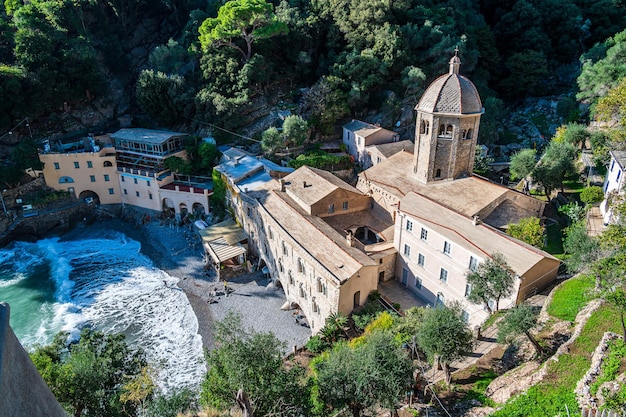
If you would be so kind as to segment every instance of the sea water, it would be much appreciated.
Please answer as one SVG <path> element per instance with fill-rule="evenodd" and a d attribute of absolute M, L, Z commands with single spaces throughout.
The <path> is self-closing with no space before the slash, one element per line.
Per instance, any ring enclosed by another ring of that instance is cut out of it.
<path fill-rule="evenodd" d="M 144 349 L 151 366 L 158 372 L 157 385 L 166 393 L 174 388 L 197 388 L 206 370 L 204 362 L 201 336 L 197 334 L 198 322 L 184 292 L 176 286 L 178 279 L 155 267 L 150 259 L 140 253 L 140 244 L 121 233 L 109 231 L 103 234 L 101 230 L 97 236 L 90 236 L 88 232 L 74 240 L 62 241 L 57 238 L 44 239 L 34 243 L 16 242 L 0 250 L 0 300 L 10 304 L 10 323 L 19 340 L 27 349 L 50 343 L 55 334 L 61 331 L 69 332 L 71 338 L 77 338 L 85 325 L 109 333 L 124 333 L 130 346 Z"/>

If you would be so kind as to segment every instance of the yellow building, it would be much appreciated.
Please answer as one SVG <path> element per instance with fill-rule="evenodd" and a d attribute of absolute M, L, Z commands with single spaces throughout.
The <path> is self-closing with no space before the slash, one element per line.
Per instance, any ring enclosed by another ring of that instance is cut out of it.
<path fill-rule="evenodd" d="M 177 182 L 176 175 L 164 166 L 165 160 L 172 157 L 186 159 L 185 142 L 187 134 L 169 131 L 127 128 L 108 135 L 83 138 L 72 141 L 47 143 L 38 157 L 44 164 L 44 177 L 48 185 L 54 189 L 68 191 L 76 197 L 100 204 L 124 204 L 155 212 L 168 211 L 179 217 L 191 212 L 200 213 L 209 213 L 209 198 L 213 191 L 206 185 Z"/>
<path fill-rule="evenodd" d="M 77 198 L 90 198 L 101 204 L 119 204 L 121 200 L 119 181 L 116 160 L 116 152 L 108 135 L 94 137 L 82 138 L 72 142 L 51 144 L 46 144 L 43 152 L 39 154 L 39 159 L 44 165 L 43 172 L 47 185 L 56 190 L 68 191 Z"/>

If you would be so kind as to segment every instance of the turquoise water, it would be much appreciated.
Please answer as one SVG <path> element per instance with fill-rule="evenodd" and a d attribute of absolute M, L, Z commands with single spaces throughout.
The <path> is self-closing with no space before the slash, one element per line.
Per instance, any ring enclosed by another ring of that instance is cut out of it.
<path fill-rule="evenodd" d="M 140 244 L 121 233 L 110 231 L 92 233 L 86 231 L 76 240 L 61 241 L 57 238 L 45 239 L 34 243 L 16 242 L 0 250 L 0 300 L 9 303 L 11 311 L 10 323 L 17 337 L 27 349 L 39 344 L 48 344 L 60 330 L 70 333 L 69 339 L 77 339 L 82 327 L 89 326 L 106 332 L 125 333 L 130 344 L 144 349 L 149 360 L 159 373 L 157 382 L 164 392 L 175 387 L 198 385 L 205 371 L 201 337 L 197 334 L 198 322 L 183 291 L 176 286 L 178 280 L 155 267 L 150 259 L 140 253 Z"/>

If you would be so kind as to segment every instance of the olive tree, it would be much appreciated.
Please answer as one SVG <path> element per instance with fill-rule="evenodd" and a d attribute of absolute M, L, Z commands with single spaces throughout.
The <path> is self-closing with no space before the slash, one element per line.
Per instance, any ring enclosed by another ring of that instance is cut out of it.
<path fill-rule="evenodd" d="M 467 324 L 462 315 L 462 311 L 459 304 L 454 303 L 450 306 L 445 306 L 428 309 L 424 312 L 423 320 L 416 337 L 416 341 L 419 348 L 425 352 L 429 359 L 433 362 L 434 366 L 438 363 L 442 366 L 447 384 L 451 383 L 451 377 L 450 364 L 456 360 L 462 358 L 464 354 L 471 351 L 472 347 L 472 334 Z"/>
<path fill-rule="evenodd" d="M 391 333 L 383 331 L 377 331 L 370 334 L 358 344 L 352 345 L 344 341 L 337 342 L 332 350 L 313 365 L 315 373 L 315 381 L 319 398 L 323 404 L 332 406 L 335 411 L 347 407 L 354 417 L 360 416 L 364 410 L 374 408 L 378 406 L 393 408 L 398 398 L 402 396 L 411 381 L 412 375 L 411 362 L 405 350 L 401 348 Z"/>
<path fill-rule="evenodd" d="M 516 307 L 508 311 L 503 320 L 498 323 L 498 341 L 501 343 L 505 342 L 510 343 L 515 338 L 520 335 L 525 335 L 535 349 L 537 356 L 541 357 L 543 353 L 543 349 L 534 336 L 529 332 L 536 326 L 537 318 L 537 312 L 530 306 L 526 304 L 521 304 Z"/>
<path fill-rule="evenodd" d="M 475 269 L 468 272 L 466 276 L 467 283 L 471 286 L 471 290 L 468 296 L 468 300 L 479 305 L 481 302 L 490 313 L 494 313 L 489 303 L 493 300 L 495 303 L 495 311 L 499 311 L 499 303 L 500 299 L 510 296 L 513 292 L 515 280 L 515 275 L 507 264 L 506 259 L 501 253 L 493 253 L 490 258 L 478 265 Z"/>

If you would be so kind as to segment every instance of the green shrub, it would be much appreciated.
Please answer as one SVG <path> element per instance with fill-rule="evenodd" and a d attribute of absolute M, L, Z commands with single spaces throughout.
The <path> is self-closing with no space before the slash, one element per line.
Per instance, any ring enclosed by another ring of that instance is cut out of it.
<path fill-rule="evenodd" d="M 601 202 L 604 198 L 604 194 L 601 186 L 591 186 L 583 189 L 580 194 L 580 199 L 584 204 L 590 205 Z"/>
<path fill-rule="evenodd" d="M 318 354 L 330 348 L 331 344 L 324 340 L 318 335 L 316 335 L 311 337 L 305 346 L 307 350 L 315 354 Z"/>

